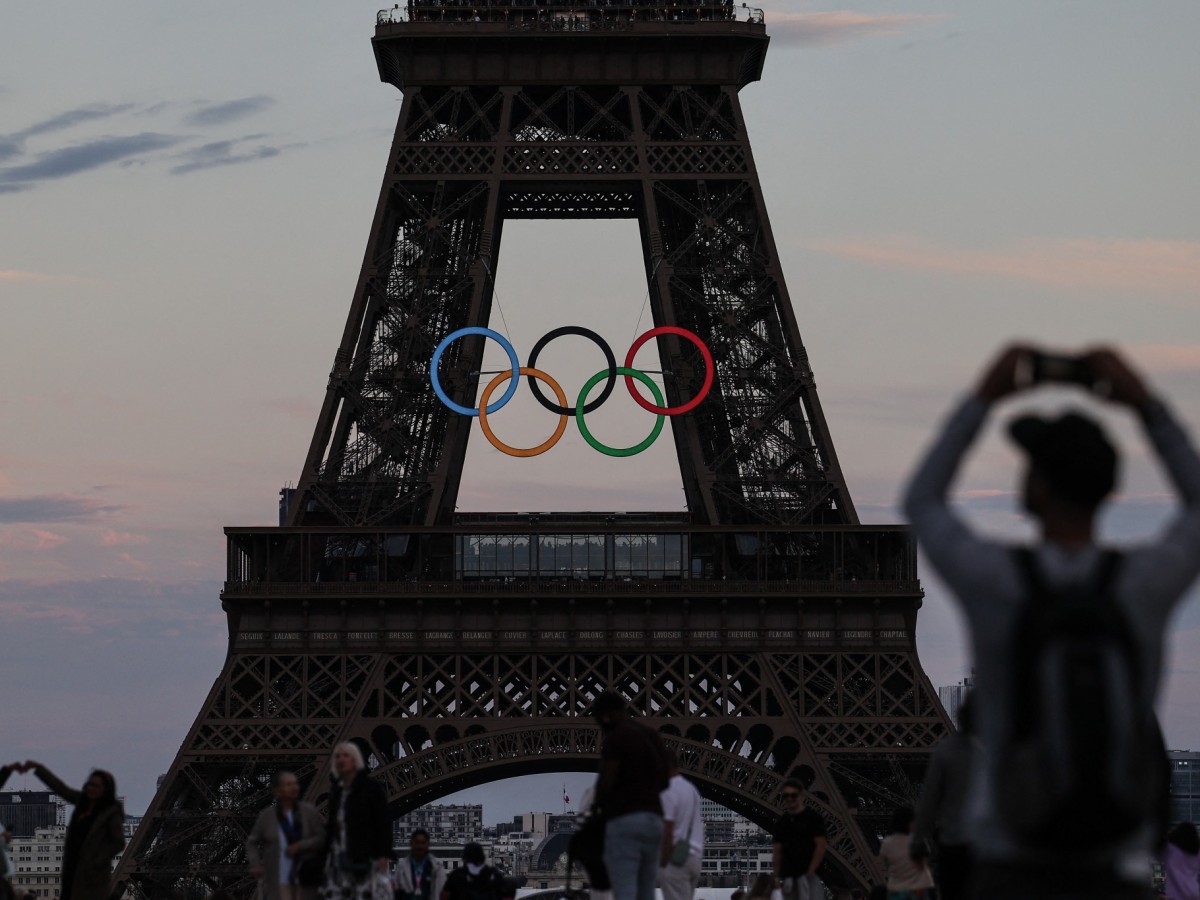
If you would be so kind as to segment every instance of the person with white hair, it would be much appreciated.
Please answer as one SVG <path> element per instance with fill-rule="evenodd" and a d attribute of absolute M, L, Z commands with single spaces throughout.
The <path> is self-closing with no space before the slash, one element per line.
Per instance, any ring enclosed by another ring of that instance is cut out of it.
<path fill-rule="evenodd" d="M 368 774 L 360 748 L 352 742 L 344 742 L 334 748 L 332 759 L 332 788 L 328 802 L 327 845 L 329 850 L 322 896 L 327 900 L 391 900 L 392 890 L 388 870 L 394 855 L 390 822 L 384 788 Z"/>

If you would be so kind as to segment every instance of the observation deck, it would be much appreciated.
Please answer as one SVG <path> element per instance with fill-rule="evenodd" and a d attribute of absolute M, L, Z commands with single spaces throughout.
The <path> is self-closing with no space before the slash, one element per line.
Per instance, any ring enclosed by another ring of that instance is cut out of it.
<path fill-rule="evenodd" d="M 910 646 L 921 597 L 914 541 L 906 528 L 882 526 L 697 526 L 679 514 L 505 514 L 463 514 L 451 525 L 406 530 L 360 527 L 227 528 L 228 572 L 222 596 L 236 640 L 277 643 L 419 641 L 424 645 L 455 647 L 471 643 L 530 642 L 535 634 L 550 643 L 636 645 L 665 639 L 723 648 L 851 641 Z"/>
<path fill-rule="evenodd" d="M 644 3 L 554 0 L 538 2 L 487 0 L 461 3 L 411 4 L 378 11 L 373 44 L 381 79 L 403 90 L 406 85 L 599 84 L 734 84 L 739 88 L 760 78 L 768 40 L 762 10 L 724 0 L 662 0 Z"/>

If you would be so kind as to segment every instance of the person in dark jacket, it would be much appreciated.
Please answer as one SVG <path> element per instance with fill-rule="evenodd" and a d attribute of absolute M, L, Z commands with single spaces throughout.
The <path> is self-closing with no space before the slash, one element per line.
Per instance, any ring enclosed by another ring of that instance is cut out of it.
<path fill-rule="evenodd" d="M 332 763 L 332 790 L 328 801 L 327 845 L 329 849 L 325 884 L 321 893 L 328 900 L 373 900 L 373 893 L 387 887 L 387 895 L 391 894 L 390 881 L 387 877 L 390 861 L 394 859 L 391 825 L 384 788 L 369 776 L 360 750 L 354 743 L 346 742 L 334 747 Z"/>
<path fill-rule="evenodd" d="M 32 769 L 42 782 L 74 807 L 68 823 L 63 855 L 60 900 L 108 900 L 112 890 L 113 859 L 125 846 L 124 829 L 125 814 L 116 794 L 115 779 L 109 772 L 98 769 L 92 771 L 82 790 L 72 789 L 39 762 L 27 761 L 24 768 Z"/>

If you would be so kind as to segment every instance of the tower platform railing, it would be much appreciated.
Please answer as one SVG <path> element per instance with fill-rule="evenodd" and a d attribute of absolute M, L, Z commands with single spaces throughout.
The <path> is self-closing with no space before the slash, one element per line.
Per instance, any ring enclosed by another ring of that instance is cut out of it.
<path fill-rule="evenodd" d="M 377 27 L 417 23 L 502 25 L 511 30 L 530 31 L 587 31 L 624 30 L 652 23 L 704 23 L 727 22 L 762 26 L 764 22 L 763 10 L 745 4 L 735 5 L 724 0 L 670 0 L 641 3 L 619 2 L 592 2 L 510 3 L 493 0 L 467 0 L 461 3 L 415 3 L 379 10 L 376 17 Z"/>
<path fill-rule="evenodd" d="M 226 528 L 229 555 L 225 594 L 504 594 L 580 596 L 618 595 L 919 595 L 915 541 L 904 527 L 870 526 L 697 526 L 668 522 L 626 521 L 615 515 L 606 520 L 570 522 L 530 515 L 526 521 L 476 519 L 442 527 L 400 530 L 359 527 L 325 529 L 318 527 Z"/>

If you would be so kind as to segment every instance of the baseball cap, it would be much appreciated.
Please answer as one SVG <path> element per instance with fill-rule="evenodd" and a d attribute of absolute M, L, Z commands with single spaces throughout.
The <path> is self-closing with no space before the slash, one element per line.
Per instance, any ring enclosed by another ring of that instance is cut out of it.
<path fill-rule="evenodd" d="M 1116 450 L 1099 424 L 1089 417 L 1076 411 L 1069 411 L 1056 418 L 1028 415 L 1013 419 L 1008 428 L 1010 436 L 1028 455 L 1032 466 L 1049 481 L 1053 489 L 1067 499 L 1088 507 L 1096 506 L 1114 489 L 1117 480 L 1118 458 Z"/>

